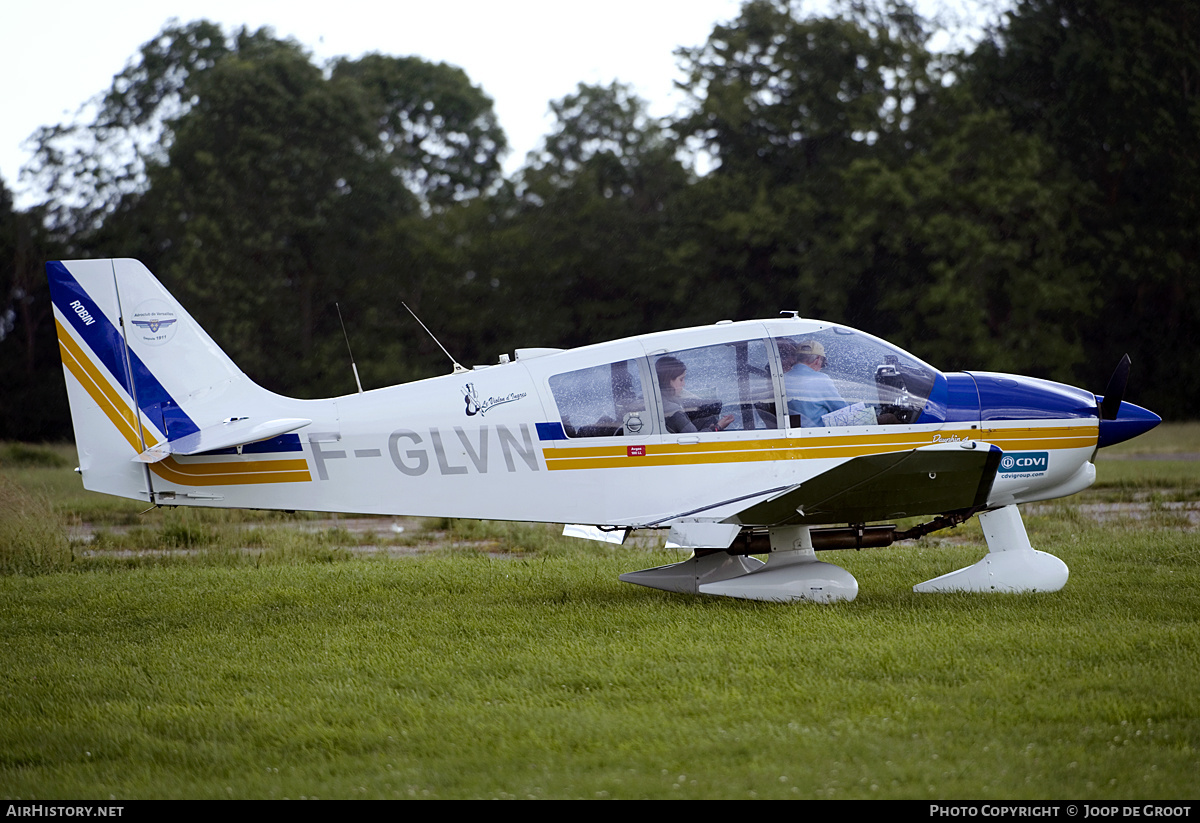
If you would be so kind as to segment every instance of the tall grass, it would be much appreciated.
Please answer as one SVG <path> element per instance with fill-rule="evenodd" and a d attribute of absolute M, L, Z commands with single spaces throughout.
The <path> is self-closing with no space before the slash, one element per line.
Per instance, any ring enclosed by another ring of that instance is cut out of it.
<path fill-rule="evenodd" d="M 67 447 L 59 445 L 38 445 L 15 442 L 0 442 L 0 466 L 12 467 L 21 466 L 25 467 L 60 468 L 68 468 L 71 463 L 71 458 L 67 452 Z"/>
<path fill-rule="evenodd" d="M 65 570 L 72 562 L 72 553 L 63 524 L 46 497 L 26 491 L 0 474 L 0 548 L 0 575 L 20 574 L 25 575 L 45 574 Z"/>

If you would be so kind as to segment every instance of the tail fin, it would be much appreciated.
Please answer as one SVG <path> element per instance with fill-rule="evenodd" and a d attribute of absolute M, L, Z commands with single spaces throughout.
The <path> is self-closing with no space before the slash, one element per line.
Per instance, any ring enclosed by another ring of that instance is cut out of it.
<path fill-rule="evenodd" d="M 230 359 L 139 261 L 124 259 L 49 262 L 47 270 L 84 486 L 90 489 L 154 502 L 154 474 L 174 485 L 215 485 L 214 472 L 192 473 L 168 458 L 171 454 L 196 454 L 277 436 L 308 424 L 308 420 L 274 417 L 265 410 L 278 406 L 269 399 L 284 400 L 258 387 Z"/>

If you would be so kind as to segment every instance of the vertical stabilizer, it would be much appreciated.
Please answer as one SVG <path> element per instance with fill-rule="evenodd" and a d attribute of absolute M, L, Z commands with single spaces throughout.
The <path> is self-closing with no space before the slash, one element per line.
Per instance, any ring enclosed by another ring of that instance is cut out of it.
<path fill-rule="evenodd" d="M 83 480 L 87 489 L 152 501 L 156 477 L 187 484 L 188 478 L 170 475 L 170 462 L 151 469 L 133 459 L 152 449 L 185 440 L 199 442 L 202 428 L 217 426 L 231 415 L 244 420 L 259 399 L 270 394 L 252 383 L 141 263 L 130 259 L 49 262 L 47 268 Z"/>

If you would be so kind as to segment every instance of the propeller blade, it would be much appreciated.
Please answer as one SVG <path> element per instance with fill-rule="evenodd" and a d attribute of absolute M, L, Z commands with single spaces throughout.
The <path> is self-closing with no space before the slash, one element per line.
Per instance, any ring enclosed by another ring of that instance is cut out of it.
<path fill-rule="evenodd" d="M 1104 392 L 1102 401 L 1099 407 L 1099 415 L 1101 420 L 1113 420 L 1117 419 L 1130 372 L 1130 360 L 1129 355 L 1125 354 L 1117 366 L 1108 383 Z"/>

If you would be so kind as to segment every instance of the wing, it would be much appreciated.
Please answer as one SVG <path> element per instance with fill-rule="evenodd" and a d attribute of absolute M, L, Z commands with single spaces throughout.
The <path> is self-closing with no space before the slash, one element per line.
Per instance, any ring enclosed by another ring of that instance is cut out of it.
<path fill-rule="evenodd" d="M 853 458 L 803 483 L 781 491 L 726 518 L 724 522 L 747 526 L 815 525 L 837 523 L 856 523 L 942 513 L 985 505 L 1003 452 L 997 446 L 976 441 L 935 444 L 908 451 L 865 456 Z"/>

